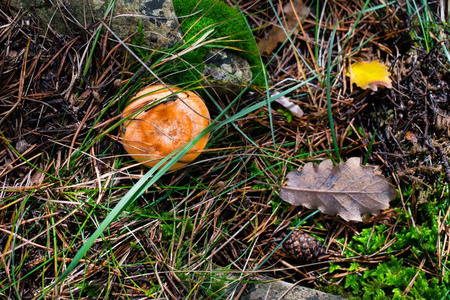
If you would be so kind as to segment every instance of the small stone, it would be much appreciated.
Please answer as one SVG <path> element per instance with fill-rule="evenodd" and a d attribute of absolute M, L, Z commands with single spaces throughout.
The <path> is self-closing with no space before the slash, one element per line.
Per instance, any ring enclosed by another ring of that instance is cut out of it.
<path fill-rule="evenodd" d="M 23 140 L 19 140 L 16 144 L 16 147 L 15 147 L 17 151 L 21 154 L 23 154 L 27 149 L 31 147 L 31 146 L 27 141 Z"/>
<path fill-rule="evenodd" d="M 205 56 L 204 63 L 205 64 L 203 74 L 207 81 L 204 85 L 214 90 L 218 95 L 222 97 L 224 96 L 233 97 L 239 94 L 247 85 L 251 83 L 252 75 L 250 64 L 243 58 L 231 51 L 226 49 L 213 49 Z"/>

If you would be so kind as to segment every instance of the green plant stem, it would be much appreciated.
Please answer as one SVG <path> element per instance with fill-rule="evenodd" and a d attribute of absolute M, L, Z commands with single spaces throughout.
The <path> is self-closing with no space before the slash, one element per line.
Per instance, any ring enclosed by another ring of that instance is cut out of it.
<path fill-rule="evenodd" d="M 363 165 L 366 165 L 367 163 L 367 161 L 369 157 L 372 150 L 372 148 L 376 135 L 377 132 L 376 129 L 375 129 L 368 147 L 368 150 L 365 156 L 363 161 Z"/>

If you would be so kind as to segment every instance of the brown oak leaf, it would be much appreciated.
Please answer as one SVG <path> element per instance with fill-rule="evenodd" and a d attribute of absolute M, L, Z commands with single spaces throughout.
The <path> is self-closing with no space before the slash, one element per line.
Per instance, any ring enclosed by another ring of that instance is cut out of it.
<path fill-rule="evenodd" d="M 297 171 L 289 172 L 287 176 L 288 181 L 286 186 L 282 187 L 280 197 L 285 201 L 296 206 L 302 205 L 310 209 L 319 209 L 323 214 L 333 215 L 337 214 L 347 221 L 362 221 L 361 214 L 369 213 L 375 215 L 381 210 L 388 209 L 390 201 L 396 197 L 397 192 L 382 175 L 376 174 L 374 166 L 362 166 L 360 158 L 354 157 L 349 159 L 344 163 L 333 166 L 332 160 L 326 160 L 318 165 L 314 163 L 307 163 L 301 172 Z"/>

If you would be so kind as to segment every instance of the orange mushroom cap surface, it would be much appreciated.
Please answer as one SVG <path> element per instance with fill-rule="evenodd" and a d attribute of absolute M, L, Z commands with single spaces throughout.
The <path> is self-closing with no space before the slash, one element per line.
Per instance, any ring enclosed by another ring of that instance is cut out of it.
<path fill-rule="evenodd" d="M 125 150 L 136 160 L 151 168 L 165 157 L 190 142 L 202 132 L 210 123 L 210 117 L 209 112 L 203 100 L 196 93 L 189 91 L 183 91 L 179 88 L 175 87 L 168 88 L 163 85 L 152 85 L 141 90 L 129 101 L 122 114 L 123 121 L 120 137 Z M 196 159 L 207 144 L 209 134 L 205 134 L 178 162 L 171 166 L 170 170 L 174 170 L 186 165 Z"/>

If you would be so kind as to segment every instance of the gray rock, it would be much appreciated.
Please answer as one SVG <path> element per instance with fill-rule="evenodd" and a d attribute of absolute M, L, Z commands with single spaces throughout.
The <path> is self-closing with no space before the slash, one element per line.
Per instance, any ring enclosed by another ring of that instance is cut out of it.
<path fill-rule="evenodd" d="M 290 300 L 342 300 L 346 299 L 341 296 L 334 295 L 323 292 L 284 281 L 275 279 L 271 277 L 263 275 L 253 275 L 244 281 L 250 281 L 255 283 L 248 283 L 244 292 L 238 300 L 272 300 L 277 299 Z M 227 280 L 227 287 L 223 289 L 228 291 L 223 295 L 228 299 L 232 297 L 235 297 L 236 293 L 242 289 L 242 283 L 239 283 L 239 279 L 237 273 L 227 273 L 226 270 L 216 268 L 217 274 L 224 274 Z M 223 281 L 223 277 L 216 277 Z"/>
<path fill-rule="evenodd" d="M 329 294 L 316 290 L 304 287 L 283 281 L 272 281 L 275 279 L 266 276 L 257 278 L 258 281 L 264 281 L 268 283 L 257 283 L 249 286 L 249 292 L 243 295 L 239 300 L 254 300 L 277 299 L 289 300 L 343 300 L 343 297 Z"/>
<path fill-rule="evenodd" d="M 118 0 L 113 10 L 114 14 L 110 16 L 112 29 L 120 38 L 125 39 L 135 34 L 141 20 L 145 37 L 145 46 L 152 48 L 162 47 L 166 48 L 174 45 L 181 40 L 182 35 L 177 18 L 174 11 L 172 0 Z M 108 8 L 109 0 L 11 0 L 11 5 L 19 7 L 23 7 L 27 9 L 33 8 L 37 13 L 42 23 L 51 27 L 52 29 L 61 34 L 66 34 L 88 28 L 103 18 Z"/>
<path fill-rule="evenodd" d="M 227 49 L 213 49 L 205 56 L 204 63 L 205 64 L 203 74 L 206 79 L 205 87 L 209 87 L 215 91 L 219 96 L 224 97 L 224 96 L 233 97 L 239 94 L 252 80 L 252 73 L 250 65 L 246 60 Z"/>

